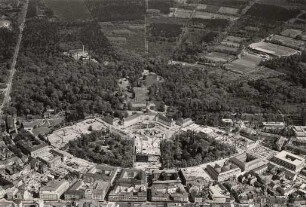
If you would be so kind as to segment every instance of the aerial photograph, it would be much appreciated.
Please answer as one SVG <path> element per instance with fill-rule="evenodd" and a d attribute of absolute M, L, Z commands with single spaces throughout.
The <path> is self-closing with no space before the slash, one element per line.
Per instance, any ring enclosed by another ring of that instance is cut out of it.
<path fill-rule="evenodd" d="M 306 207 L 306 0 L 0 0 L 0 207 Z"/>

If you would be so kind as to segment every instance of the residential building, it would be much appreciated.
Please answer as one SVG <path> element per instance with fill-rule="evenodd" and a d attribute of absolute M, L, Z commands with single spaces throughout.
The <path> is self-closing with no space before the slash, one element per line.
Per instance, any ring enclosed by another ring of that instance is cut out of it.
<path fill-rule="evenodd" d="M 42 156 L 37 156 L 37 159 L 46 164 L 49 168 L 53 168 L 59 165 L 62 161 L 61 157 L 60 156 L 56 156 L 50 153 L 48 155 Z"/>
<path fill-rule="evenodd" d="M 6 192 L 6 196 L 7 200 L 15 200 L 16 199 L 16 195 L 18 191 L 18 188 L 14 187 L 7 189 Z"/>
<path fill-rule="evenodd" d="M 110 187 L 110 184 L 111 183 L 99 180 L 97 181 L 95 181 L 90 187 L 85 190 L 85 199 L 96 200 L 100 201 L 104 201 L 107 193 Z"/>
<path fill-rule="evenodd" d="M 169 169 L 167 170 L 153 170 L 152 173 L 152 182 L 153 184 L 164 183 L 181 183 L 180 176 L 179 178 L 178 171 L 174 169 Z"/>
<path fill-rule="evenodd" d="M 47 200 L 59 200 L 61 196 L 69 187 L 69 182 L 65 180 L 53 180 L 49 182 L 48 181 L 47 185 L 41 188 L 39 193 L 40 199 Z"/>
<path fill-rule="evenodd" d="M 168 127 L 170 127 L 170 128 L 175 126 L 175 121 L 174 123 L 173 119 L 171 119 L 161 114 L 157 114 L 155 118 L 155 122 L 156 121 Z"/>
<path fill-rule="evenodd" d="M 143 121 L 144 120 L 144 116 L 141 114 L 136 114 L 138 113 L 134 114 L 123 119 L 123 125 L 124 127 L 128 127 L 137 123 L 139 123 Z"/>
<path fill-rule="evenodd" d="M 119 168 L 106 166 L 104 165 L 97 165 L 88 171 L 83 177 L 84 182 L 89 183 L 93 183 L 98 180 L 107 181 L 112 185 L 116 176 L 119 171 Z"/>
<path fill-rule="evenodd" d="M 296 138 L 300 140 L 306 140 L 306 126 L 294 126 L 292 129 Z"/>
<path fill-rule="evenodd" d="M 241 169 L 235 164 L 233 163 L 227 162 L 222 165 L 215 164 L 215 165 L 213 168 L 211 165 L 207 165 L 206 170 L 206 171 L 210 176 L 213 179 L 220 182 L 223 181 L 230 179 L 236 179 L 237 176 L 241 173 Z"/>
<path fill-rule="evenodd" d="M 262 122 L 262 127 L 265 129 L 281 129 L 285 128 L 285 123 L 283 122 Z"/>
<path fill-rule="evenodd" d="M 28 141 L 21 140 L 17 142 L 17 144 L 26 155 L 30 155 L 31 157 L 35 158 L 39 156 L 46 156 L 49 152 L 49 148 L 47 144 L 42 142 L 41 142 L 38 144 L 34 143 L 34 140 L 33 143 L 31 143 Z"/>
<path fill-rule="evenodd" d="M 279 165 L 284 167 L 289 170 L 296 172 L 300 171 L 303 167 L 305 163 L 305 159 L 301 157 L 286 151 L 281 151 L 281 152 L 277 154 L 273 157 L 271 161 Z"/>
<path fill-rule="evenodd" d="M 130 183 L 125 183 L 123 184 L 117 184 L 111 192 L 109 193 L 108 200 L 114 202 L 146 202 L 147 200 L 147 188 L 145 185 L 141 184 L 139 185 Z"/>
<path fill-rule="evenodd" d="M 250 171 L 257 174 L 260 175 L 267 171 L 268 169 L 268 164 L 265 164 L 261 166 L 253 169 Z"/>
<path fill-rule="evenodd" d="M 179 174 L 182 181 L 182 184 L 187 186 L 188 187 L 189 185 L 193 185 L 196 183 L 198 183 L 200 186 L 201 184 L 206 185 L 207 181 L 209 180 L 204 168 L 182 168 L 181 170 L 180 168 Z"/>
<path fill-rule="evenodd" d="M 232 199 L 230 194 L 222 184 L 218 183 L 214 185 L 211 185 L 209 188 L 209 193 L 212 200 L 217 203 L 224 203 L 231 202 Z"/>
<path fill-rule="evenodd" d="M 116 182 L 114 189 L 109 193 L 108 199 L 109 201 L 118 202 L 146 202 L 147 200 L 147 185 L 146 176 L 145 172 L 141 170 L 131 169 L 123 169 L 117 181 Z"/>
<path fill-rule="evenodd" d="M 151 188 L 150 195 L 150 200 L 153 202 L 187 202 L 189 201 L 188 194 L 182 184 L 170 183 L 165 183 L 163 184 L 153 184 Z"/>
<path fill-rule="evenodd" d="M 181 118 L 175 122 L 177 123 L 177 124 L 182 127 L 186 127 L 194 123 L 191 118 L 187 118 L 185 119 Z"/>
<path fill-rule="evenodd" d="M 145 184 L 147 183 L 146 178 L 145 172 L 141 170 L 135 169 L 123 169 L 120 175 L 120 176 L 116 182 L 118 184 L 132 183 L 135 184 Z"/>
<path fill-rule="evenodd" d="M 64 196 L 65 200 L 79 200 L 83 198 L 85 198 L 85 194 L 84 183 L 83 181 L 77 181 L 65 192 Z"/>

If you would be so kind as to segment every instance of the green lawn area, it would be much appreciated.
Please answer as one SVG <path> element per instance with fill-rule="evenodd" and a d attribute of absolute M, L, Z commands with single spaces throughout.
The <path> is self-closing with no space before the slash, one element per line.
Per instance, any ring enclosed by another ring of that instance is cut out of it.
<path fill-rule="evenodd" d="M 63 21 L 74 21 L 89 20 L 91 19 L 91 15 L 86 6 L 84 3 L 84 0 L 46 0 L 44 1 L 46 5 L 46 6 L 53 10 L 54 14 Z"/>

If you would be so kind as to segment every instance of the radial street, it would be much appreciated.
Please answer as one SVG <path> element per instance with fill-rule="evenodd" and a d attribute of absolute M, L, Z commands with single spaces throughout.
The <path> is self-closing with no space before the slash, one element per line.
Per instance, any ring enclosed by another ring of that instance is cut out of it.
<path fill-rule="evenodd" d="M 26 18 L 29 0 L 26 0 L 22 13 L 22 17 L 21 23 L 19 29 L 19 33 L 16 46 L 15 49 L 11 66 L 10 71 L 10 73 L 7 84 L 7 88 L 6 88 L 2 104 L 0 106 L 0 115 L 2 115 L 4 106 L 5 106 L 9 103 L 10 99 L 10 95 L 12 87 L 12 83 L 16 69 L 16 64 L 20 48 L 21 41 L 22 39 L 22 35 L 25 25 Z"/>

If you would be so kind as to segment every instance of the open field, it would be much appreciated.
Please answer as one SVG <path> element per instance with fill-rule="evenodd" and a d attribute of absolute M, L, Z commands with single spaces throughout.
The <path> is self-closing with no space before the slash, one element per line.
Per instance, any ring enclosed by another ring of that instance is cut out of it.
<path fill-rule="evenodd" d="M 299 51 L 290 48 L 279 45 L 274 44 L 266 42 L 258 42 L 250 45 L 250 49 L 251 48 L 258 51 L 274 56 L 288 56 L 296 54 Z"/>
<path fill-rule="evenodd" d="M 242 9 L 248 5 L 249 1 L 250 0 L 234 0 L 236 1 L 230 0 L 200 0 L 199 3 L 204 4 L 212 5 L 217 6 L 231 7 L 232 8 Z M 198 1 L 196 0 L 189 0 L 186 2 L 191 3 L 195 3 Z"/>
<path fill-rule="evenodd" d="M 193 10 L 181 9 L 176 9 L 176 11 L 174 13 L 174 17 L 183 18 L 190 18 L 193 12 Z"/>
<path fill-rule="evenodd" d="M 269 42 L 281 45 L 287 47 L 289 47 L 295 49 L 300 49 L 305 47 L 305 42 L 300 40 L 296 40 L 289 37 L 286 37 L 278 35 L 274 35 L 268 38 L 268 40 Z"/>
<path fill-rule="evenodd" d="M 285 76 L 285 74 L 269 68 L 265 67 L 257 67 L 251 72 L 243 76 L 244 77 L 249 80 L 259 80 L 263 79 L 274 78 L 278 77 Z"/>
<path fill-rule="evenodd" d="M 246 53 L 240 58 L 233 61 L 232 62 L 225 65 L 225 68 L 234 72 L 236 72 L 242 74 L 243 74 L 251 72 L 258 66 L 262 59 L 261 57 L 247 53 Z"/>
<path fill-rule="evenodd" d="M 204 56 L 207 60 L 214 62 L 226 62 L 234 58 L 234 57 L 235 56 L 224 53 L 216 52 L 212 52 L 207 54 Z"/>
<path fill-rule="evenodd" d="M 53 10 L 54 14 L 63 21 L 74 21 L 91 20 L 91 15 L 86 6 L 84 3 L 84 0 L 44 0 L 46 6 Z"/>
<path fill-rule="evenodd" d="M 237 17 L 235 16 L 221 14 L 211 13 L 203 11 L 197 11 L 195 15 L 194 14 L 194 18 L 207 19 L 226 19 L 231 20 L 233 21 L 237 19 Z"/>

